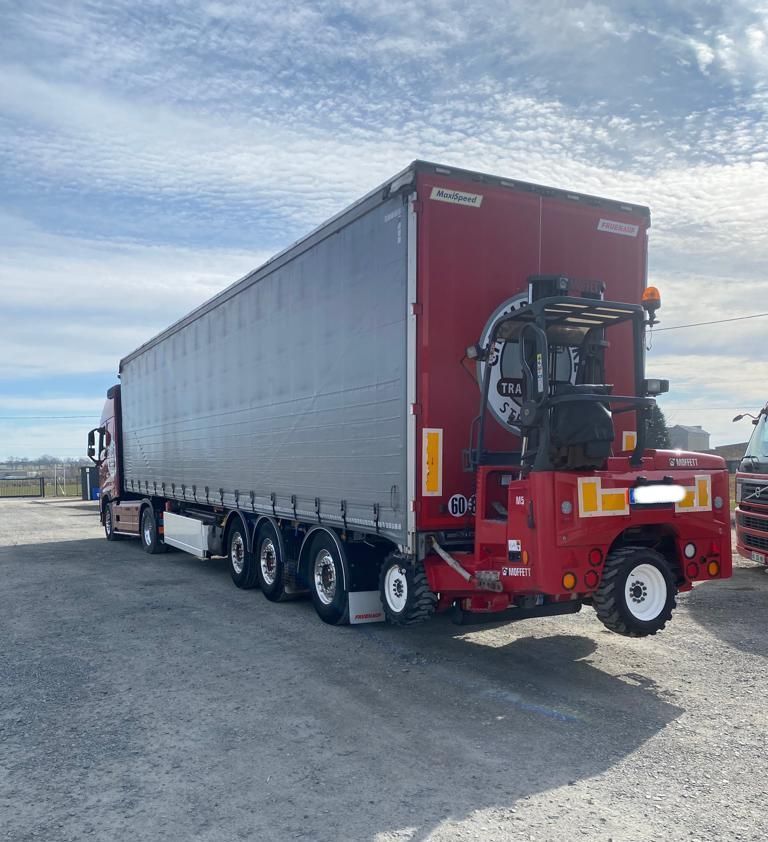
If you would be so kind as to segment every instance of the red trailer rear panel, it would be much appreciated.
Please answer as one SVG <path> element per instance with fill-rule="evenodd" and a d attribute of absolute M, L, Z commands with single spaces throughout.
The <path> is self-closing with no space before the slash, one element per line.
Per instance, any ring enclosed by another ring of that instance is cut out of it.
<path fill-rule="evenodd" d="M 651 222 L 647 208 L 450 170 L 450 174 L 420 171 L 416 181 L 417 275 L 416 363 L 417 369 L 416 444 L 421 474 L 416 483 L 416 530 L 456 530 L 473 525 L 474 475 L 463 470 L 462 452 L 469 447 L 470 429 L 479 408 L 478 370 L 465 356 L 467 347 L 484 339 L 495 319 L 528 301 L 528 278 L 537 275 L 566 275 L 581 287 L 604 284 L 606 300 L 639 303 L 646 281 L 647 230 Z M 521 447 L 513 420 L 522 398 L 519 364 L 509 343 L 493 377 L 494 428 L 490 440 L 497 449 L 514 450 Z M 622 365 L 621 341 L 630 349 L 631 329 L 627 324 L 614 332 L 605 375 L 619 393 L 633 393 L 632 366 Z M 625 450 L 634 446 L 635 412 L 615 418 L 618 441 Z M 574 361 L 568 358 L 557 361 L 566 380 Z"/>

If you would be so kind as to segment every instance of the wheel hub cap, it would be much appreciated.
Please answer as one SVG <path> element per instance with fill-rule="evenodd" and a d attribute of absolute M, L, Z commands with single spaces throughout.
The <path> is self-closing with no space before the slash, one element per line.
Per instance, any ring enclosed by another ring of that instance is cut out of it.
<path fill-rule="evenodd" d="M 144 527 L 143 531 L 144 539 L 146 545 L 151 545 L 153 538 L 153 534 L 152 525 L 149 517 L 145 516 L 144 519 Z"/>
<path fill-rule="evenodd" d="M 233 568 L 236 574 L 240 575 L 243 571 L 244 567 L 245 548 L 243 540 L 238 532 L 233 539 L 231 547 L 231 559 Z"/>
<path fill-rule="evenodd" d="M 330 605 L 333 601 L 336 594 L 336 569 L 331 554 L 326 550 L 321 550 L 316 558 L 314 566 L 314 580 L 316 593 L 322 604 L 326 605 Z"/>
<path fill-rule="evenodd" d="M 260 562 L 261 572 L 264 580 L 267 584 L 271 585 L 275 582 L 277 570 L 275 547 L 271 539 L 266 539 L 261 543 L 260 556 Z"/>
<path fill-rule="evenodd" d="M 630 573 L 627 579 L 625 589 L 626 604 L 631 614 L 640 621 L 653 621 L 659 616 L 663 609 L 667 599 L 667 584 L 664 577 L 657 567 L 650 564 L 639 564 Z"/>
<path fill-rule="evenodd" d="M 408 584 L 406 576 L 406 570 L 398 566 L 392 566 L 385 575 L 385 596 L 388 605 L 394 612 L 399 613 L 405 609 L 408 598 Z"/>

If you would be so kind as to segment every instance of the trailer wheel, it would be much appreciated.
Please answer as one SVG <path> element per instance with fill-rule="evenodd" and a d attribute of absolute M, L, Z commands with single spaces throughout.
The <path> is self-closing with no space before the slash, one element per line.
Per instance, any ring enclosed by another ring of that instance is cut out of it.
<path fill-rule="evenodd" d="M 607 556 L 601 582 L 593 597 L 593 605 L 599 618 L 608 629 L 625 636 L 642 637 L 655 634 L 664 628 L 676 606 L 677 587 L 674 576 L 667 561 L 659 552 L 643 547 L 625 547 L 612 552 Z"/>
<path fill-rule="evenodd" d="M 437 603 L 437 595 L 430 590 L 425 571 L 422 563 L 412 564 L 397 556 L 388 556 L 382 565 L 380 573 L 380 596 L 387 621 L 396 625 L 411 625 L 425 621 L 434 614 Z"/>
<path fill-rule="evenodd" d="M 104 510 L 104 524 L 105 536 L 108 541 L 114 541 L 121 540 L 123 536 L 116 533 L 114 529 L 114 518 L 113 505 L 112 501 L 108 501 Z"/>
<path fill-rule="evenodd" d="M 259 529 L 256 537 L 255 548 L 257 575 L 259 587 L 266 598 L 274 602 L 280 601 L 285 593 L 285 561 L 282 554 L 280 541 L 273 525 L 268 522 L 264 522 Z"/>
<path fill-rule="evenodd" d="M 248 549 L 246 532 L 241 520 L 238 517 L 236 523 L 229 529 L 228 548 L 228 559 L 231 578 L 236 586 L 243 589 L 249 589 L 255 587 L 257 583 L 256 565 L 252 554 Z"/>
<path fill-rule="evenodd" d="M 140 523 L 140 538 L 142 549 L 149 554 L 157 554 L 165 552 L 167 547 L 160 539 L 157 528 L 157 519 L 155 513 L 150 505 L 145 505 L 141 512 Z"/>
<path fill-rule="evenodd" d="M 349 608 L 348 593 L 345 583 L 345 574 L 339 549 L 332 537 L 326 533 L 321 532 L 314 540 L 309 558 L 308 575 L 312 602 L 318 615 L 324 622 L 334 625 L 342 625 L 347 623 L 349 618 Z"/>

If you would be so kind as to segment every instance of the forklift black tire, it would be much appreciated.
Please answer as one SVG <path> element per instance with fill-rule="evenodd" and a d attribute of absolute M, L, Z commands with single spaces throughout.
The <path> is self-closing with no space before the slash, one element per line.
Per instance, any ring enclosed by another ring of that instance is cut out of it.
<path fill-rule="evenodd" d="M 248 550 L 246 530 L 239 516 L 235 523 L 230 527 L 228 537 L 228 564 L 232 581 L 240 589 L 253 589 L 258 583 L 256 565 L 253 553 Z"/>
<path fill-rule="evenodd" d="M 437 603 L 437 596 L 430 588 L 424 568 L 422 563 L 415 564 L 394 555 L 386 557 L 381 567 L 379 582 L 379 592 L 386 619 L 389 623 L 396 625 L 413 625 L 427 620 L 434 614 Z"/>
<path fill-rule="evenodd" d="M 160 538 L 157 527 L 157 518 L 154 511 L 150 505 L 145 505 L 142 509 L 140 517 L 140 528 L 139 533 L 142 549 L 149 554 L 157 554 L 165 552 L 167 548 Z"/>
<path fill-rule="evenodd" d="M 112 501 L 108 501 L 104 509 L 104 527 L 106 540 L 113 541 L 122 540 L 123 536 L 116 533 L 114 529 L 114 518 L 113 505 Z"/>
<path fill-rule="evenodd" d="M 285 577 L 286 573 L 285 562 L 281 549 L 281 543 L 272 522 L 264 521 L 256 534 L 254 553 L 259 587 L 266 598 L 273 602 L 279 602 L 285 595 Z"/>
<path fill-rule="evenodd" d="M 666 559 L 656 551 L 645 547 L 628 546 L 613 551 L 607 555 L 600 585 L 593 595 L 593 606 L 601 622 L 611 631 L 630 637 L 642 637 L 655 634 L 664 628 L 676 606 L 677 587 L 674 575 Z"/>
<path fill-rule="evenodd" d="M 322 621 L 332 625 L 346 625 L 349 621 L 349 598 L 343 561 L 337 542 L 330 534 L 320 531 L 314 539 L 308 559 L 307 574 L 311 598 L 316 611 Z"/>

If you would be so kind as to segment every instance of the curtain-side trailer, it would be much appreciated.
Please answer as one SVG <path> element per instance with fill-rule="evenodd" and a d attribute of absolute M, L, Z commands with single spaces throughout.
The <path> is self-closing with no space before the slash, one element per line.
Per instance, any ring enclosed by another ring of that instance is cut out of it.
<path fill-rule="evenodd" d="M 644 379 L 644 334 L 660 302 L 654 290 L 646 290 L 647 208 L 423 162 L 417 162 L 124 358 L 89 448 L 101 471 L 101 516 L 108 539 L 137 535 L 148 553 L 175 547 L 201 557 L 226 554 L 235 585 L 260 588 L 270 600 L 308 590 L 320 617 L 329 623 L 388 621 L 407 624 L 452 607 L 460 621 L 502 613 L 510 618 L 573 612 L 591 602 L 606 626 L 624 634 L 654 634 L 670 617 L 675 595 L 697 579 L 728 576 L 731 562 L 727 478 L 720 458 L 645 450 L 645 418 L 664 382 Z"/>

